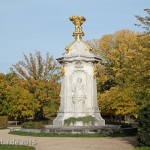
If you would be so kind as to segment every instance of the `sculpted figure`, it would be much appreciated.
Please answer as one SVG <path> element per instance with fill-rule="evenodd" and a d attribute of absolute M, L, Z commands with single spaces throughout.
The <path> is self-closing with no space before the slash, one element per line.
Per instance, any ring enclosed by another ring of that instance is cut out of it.
<path fill-rule="evenodd" d="M 85 88 L 83 83 L 82 82 L 82 78 L 78 78 L 76 84 L 73 88 L 74 96 L 77 97 L 81 97 L 85 95 Z"/>
<path fill-rule="evenodd" d="M 76 84 L 74 85 L 72 91 L 73 91 L 73 95 L 72 99 L 74 106 L 74 110 L 77 112 L 82 112 L 84 109 L 85 102 L 86 98 L 85 91 L 86 93 L 85 88 L 85 86 L 82 81 L 82 78 L 78 77 L 80 78 L 77 78 Z"/>

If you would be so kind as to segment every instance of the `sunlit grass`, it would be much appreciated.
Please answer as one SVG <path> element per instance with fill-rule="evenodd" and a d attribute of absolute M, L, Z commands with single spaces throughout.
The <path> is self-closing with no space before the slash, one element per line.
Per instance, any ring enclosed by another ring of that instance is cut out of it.
<path fill-rule="evenodd" d="M 92 137 L 90 138 L 95 137 L 125 137 L 128 135 L 117 133 L 108 135 L 106 134 L 97 134 L 99 133 L 93 134 L 71 134 L 65 133 L 67 134 L 63 133 L 31 133 L 19 131 L 13 131 L 8 133 L 10 134 L 23 136 L 27 136 L 42 137 L 88 137 L 88 138 Z"/>
<path fill-rule="evenodd" d="M 0 150 L 35 150 L 35 148 L 30 146 L 16 145 L 0 145 Z"/>

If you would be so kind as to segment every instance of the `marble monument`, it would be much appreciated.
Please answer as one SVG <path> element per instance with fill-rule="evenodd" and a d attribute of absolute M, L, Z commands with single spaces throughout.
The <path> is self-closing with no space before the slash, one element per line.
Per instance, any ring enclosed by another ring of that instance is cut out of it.
<path fill-rule="evenodd" d="M 69 118 L 72 117 L 79 117 L 90 116 L 95 117 L 97 121 L 94 126 L 101 126 L 105 125 L 105 121 L 101 116 L 98 106 L 97 101 L 97 88 L 95 74 L 95 64 L 99 62 L 100 58 L 96 56 L 92 53 L 92 48 L 86 43 L 82 40 L 82 36 L 84 36 L 84 34 L 82 30 L 82 25 L 85 21 L 86 19 L 82 16 L 73 16 L 69 18 L 75 26 L 75 30 L 73 33 L 73 37 L 76 39 L 70 45 L 66 47 L 66 50 L 62 57 L 57 59 L 57 60 L 62 66 L 62 75 L 63 77 L 61 83 L 61 91 L 60 95 L 61 99 L 60 107 L 58 111 L 57 117 L 53 120 L 53 125 L 59 126 L 64 125 L 64 120 Z M 82 124 L 80 124 L 80 126 L 85 126 Z"/>

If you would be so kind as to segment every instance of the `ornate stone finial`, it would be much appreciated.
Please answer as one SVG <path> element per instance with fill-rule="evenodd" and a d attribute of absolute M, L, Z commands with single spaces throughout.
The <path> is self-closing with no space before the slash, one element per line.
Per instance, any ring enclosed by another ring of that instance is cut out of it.
<path fill-rule="evenodd" d="M 84 37 L 84 32 L 82 30 L 82 26 L 81 28 L 82 25 L 85 21 L 86 20 L 84 16 L 73 16 L 69 18 L 75 26 L 75 32 L 74 30 L 73 35 L 76 39 L 78 35 L 80 37 L 81 39 L 83 35 Z"/>

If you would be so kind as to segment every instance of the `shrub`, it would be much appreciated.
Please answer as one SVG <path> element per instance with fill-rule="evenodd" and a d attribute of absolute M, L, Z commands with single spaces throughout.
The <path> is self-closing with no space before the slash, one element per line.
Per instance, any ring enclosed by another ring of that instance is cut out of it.
<path fill-rule="evenodd" d="M 84 126 L 85 124 L 90 125 L 94 125 L 97 121 L 95 117 L 89 116 L 83 116 L 85 117 L 81 117 L 75 118 L 76 117 L 71 117 L 65 120 L 64 119 L 64 124 L 67 125 L 73 124 L 73 125 L 77 122 L 83 122 Z"/>
<path fill-rule="evenodd" d="M 29 121 L 31 122 L 24 122 L 21 127 L 27 129 L 41 129 L 45 127 L 45 124 L 42 122 L 35 122 Z"/>
<path fill-rule="evenodd" d="M 138 131 L 138 129 L 136 128 L 129 127 L 131 128 L 123 128 L 121 129 L 121 133 L 122 133 L 127 136 L 136 136 Z"/>
<path fill-rule="evenodd" d="M 141 110 L 139 114 L 139 124 L 140 128 L 138 134 L 138 139 L 140 143 L 141 146 L 150 146 L 150 104 L 148 105 Z"/>
<path fill-rule="evenodd" d="M 8 117 L 6 116 L 0 116 L 0 128 L 7 128 L 8 124 Z"/>
<path fill-rule="evenodd" d="M 122 128 L 132 128 L 132 125 L 128 124 L 123 124 L 119 127 Z"/>

